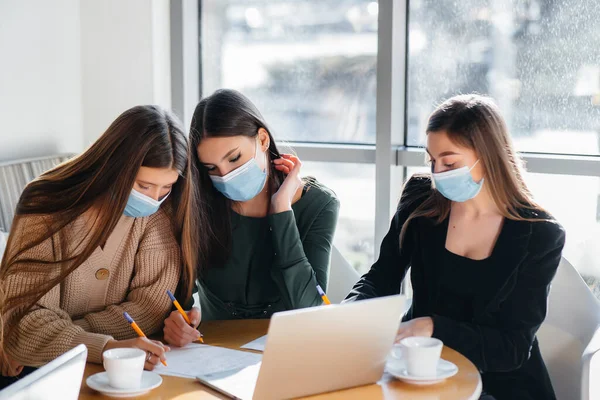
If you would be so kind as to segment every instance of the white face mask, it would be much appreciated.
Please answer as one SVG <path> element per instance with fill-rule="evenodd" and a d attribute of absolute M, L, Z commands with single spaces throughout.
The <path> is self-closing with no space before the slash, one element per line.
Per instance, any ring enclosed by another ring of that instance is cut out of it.
<path fill-rule="evenodd" d="M 250 200 L 258 195 L 264 187 L 267 177 L 266 168 L 262 171 L 256 160 L 256 155 L 259 150 L 255 148 L 255 155 L 246 163 L 225 175 L 221 177 L 210 175 L 212 181 L 215 188 L 225 196 L 234 201 L 242 202 Z"/>
<path fill-rule="evenodd" d="M 128 199 L 127 204 L 124 211 L 124 215 L 135 218 L 140 217 L 144 217 L 149 216 L 157 212 L 160 206 L 166 199 L 169 196 L 170 192 L 161 199 L 160 200 L 156 200 L 143 194 L 139 192 L 133 189 Z"/>
<path fill-rule="evenodd" d="M 470 172 L 477 164 L 479 161 L 478 159 L 470 169 L 466 166 L 457 169 L 439 173 L 432 173 L 436 188 L 443 196 L 452 201 L 459 202 L 464 202 L 477 196 L 481 190 L 484 180 L 482 179 L 478 184 L 474 181 Z"/>

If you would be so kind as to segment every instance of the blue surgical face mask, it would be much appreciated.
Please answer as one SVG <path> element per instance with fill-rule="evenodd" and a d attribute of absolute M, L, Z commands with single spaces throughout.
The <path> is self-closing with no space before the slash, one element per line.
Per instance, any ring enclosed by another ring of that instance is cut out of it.
<path fill-rule="evenodd" d="M 473 198 L 478 195 L 481 190 L 484 180 L 482 179 L 478 184 L 474 181 L 470 172 L 480 160 L 478 160 L 470 169 L 466 166 L 457 169 L 439 173 L 432 173 L 436 188 L 443 196 L 452 201 L 457 202 L 464 202 Z"/>
<path fill-rule="evenodd" d="M 161 204 L 165 201 L 169 194 L 165 195 L 161 200 L 156 200 L 132 189 L 131 193 L 128 199 L 127 204 L 124 211 L 124 215 L 135 218 L 140 217 L 144 217 L 149 216 L 157 212 Z"/>
<path fill-rule="evenodd" d="M 244 164 L 222 177 L 209 175 L 216 189 L 229 199 L 240 202 L 248 201 L 258 195 L 264 187 L 267 177 L 266 169 L 262 171 L 255 159 L 256 153 L 254 157 Z"/>

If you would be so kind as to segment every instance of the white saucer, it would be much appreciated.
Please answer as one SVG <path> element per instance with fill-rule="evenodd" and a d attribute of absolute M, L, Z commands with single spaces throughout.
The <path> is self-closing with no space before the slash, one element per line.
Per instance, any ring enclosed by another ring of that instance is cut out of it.
<path fill-rule="evenodd" d="M 110 397 L 117 397 L 122 398 L 140 396 L 161 385 L 162 383 L 162 377 L 154 372 L 147 371 L 143 371 L 140 387 L 136 389 L 118 389 L 109 385 L 108 376 L 106 372 L 98 373 L 87 378 L 86 383 L 90 388 Z"/>
<path fill-rule="evenodd" d="M 458 373 L 458 367 L 453 363 L 443 359 L 439 360 L 437 368 L 436 375 L 431 377 L 423 377 L 411 376 L 407 371 L 404 360 L 400 359 L 393 359 L 393 358 L 386 363 L 386 371 L 398 379 L 404 382 L 417 385 L 429 385 L 436 384 L 443 381 L 448 378 L 452 377 Z"/>

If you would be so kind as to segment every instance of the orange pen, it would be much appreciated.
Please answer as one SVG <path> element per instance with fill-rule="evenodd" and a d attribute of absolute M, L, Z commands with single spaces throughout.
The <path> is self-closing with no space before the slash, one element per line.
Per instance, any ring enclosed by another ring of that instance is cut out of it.
<path fill-rule="evenodd" d="M 136 323 L 127 312 L 124 312 L 123 314 L 125 318 L 130 324 L 131 326 L 138 335 L 140 337 L 146 337 L 146 336 Z M 161 360 L 161 363 L 165 366 L 167 366 L 167 363 L 163 360 Z"/>
<path fill-rule="evenodd" d="M 191 326 L 192 324 L 189 318 L 186 313 L 181 306 L 170 290 L 166 290 L 169 297 L 175 306 L 178 311 L 182 316 L 186 322 L 187 324 Z M 200 332 L 198 332 L 199 334 L 197 341 L 198 340 L 202 343 L 204 343 L 203 336 Z"/>
<path fill-rule="evenodd" d="M 323 301 L 325 305 L 330 305 L 331 303 L 327 296 L 323 290 L 320 286 L 321 285 L 317 285 L 317 290 Z"/>

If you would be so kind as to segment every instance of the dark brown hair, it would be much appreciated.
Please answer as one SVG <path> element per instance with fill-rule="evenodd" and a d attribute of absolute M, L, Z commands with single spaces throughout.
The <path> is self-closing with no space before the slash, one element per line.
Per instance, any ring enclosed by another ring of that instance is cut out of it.
<path fill-rule="evenodd" d="M 523 178 L 523 163 L 515 150 L 505 122 L 498 108 L 491 98 L 474 94 L 454 96 L 441 104 L 430 116 L 426 131 L 427 135 L 445 132 L 454 143 L 474 150 L 484 168 L 486 185 L 497 207 L 506 218 L 514 220 L 525 220 L 538 221 L 543 220 L 524 217 L 521 211 L 525 209 L 546 213 L 534 200 Z M 446 219 L 450 212 L 451 201 L 447 199 L 436 190 L 432 190 L 430 194 L 409 216 L 401 231 L 401 242 L 411 220 L 420 217 L 435 218 L 439 224 Z M 403 193 L 403 197 L 412 198 L 411 193 Z M 435 188 L 434 180 L 431 187 Z"/>
<path fill-rule="evenodd" d="M 122 113 L 109 127 L 103 135 L 82 154 L 44 173 L 25 188 L 18 203 L 14 222 L 0 269 L 0 279 L 3 283 L 9 275 L 17 273 L 40 273 L 40 268 L 53 269 L 52 278 L 40 286 L 29 289 L 22 295 L 6 298 L 2 305 L 2 315 L 9 317 L 5 324 L 7 337 L 12 329 L 35 303 L 89 258 L 96 248 L 106 241 L 122 216 L 140 166 L 155 168 L 173 168 L 179 172 L 179 178 L 173 186 L 169 197 L 162 207 L 171 219 L 173 232 L 181 247 L 184 266 L 181 273 L 179 295 L 186 300 L 190 297 L 194 279 L 198 248 L 196 221 L 191 215 L 194 209 L 193 181 L 189 178 L 190 162 L 188 141 L 180 122 L 170 113 L 156 106 L 136 106 Z M 74 254 L 67 254 L 65 242 L 61 258 L 53 261 L 45 261 L 29 258 L 28 251 L 41 244 L 88 211 L 94 216 L 92 227 L 81 241 L 87 240 L 86 245 Z M 12 234 L 19 229 L 26 229 L 26 235 Z"/>
<path fill-rule="evenodd" d="M 252 102 L 242 94 L 234 90 L 222 89 L 201 100 L 197 106 L 193 115 L 190 130 L 190 145 L 194 167 L 192 171 L 198 186 L 198 210 L 196 214 L 199 220 L 196 225 L 208 230 L 201 236 L 208 240 L 208 249 L 203 259 L 207 266 L 220 266 L 226 262 L 231 246 L 231 236 L 232 228 L 230 214 L 232 202 L 214 188 L 207 170 L 200 162 L 197 152 L 198 147 L 204 138 L 220 137 L 245 136 L 253 138 L 257 136 L 260 128 L 264 129 L 269 134 L 268 165 L 269 189 L 271 194 L 277 190 L 285 178 L 285 174 L 275 169 L 270 160 L 280 158 L 280 153 L 265 121 L 261 114 Z"/>

